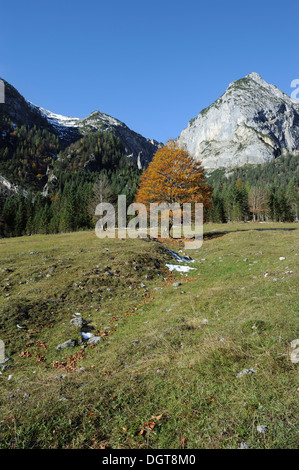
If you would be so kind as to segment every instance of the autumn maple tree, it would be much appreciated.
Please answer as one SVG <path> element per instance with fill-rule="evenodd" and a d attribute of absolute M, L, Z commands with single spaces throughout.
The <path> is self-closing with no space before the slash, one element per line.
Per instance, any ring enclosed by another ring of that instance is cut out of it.
<path fill-rule="evenodd" d="M 160 203 L 164 202 L 171 204 L 175 202 L 180 204 L 187 203 L 202 203 L 205 210 L 210 204 L 212 189 L 206 182 L 204 170 L 200 161 L 196 161 L 187 151 L 179 148 L 174 141 L 169 141 L 166 145 L 157 150 L 152 161 L 142 175 L 136 197 L 136 202 L 148 204 L 153 202 Z"/>

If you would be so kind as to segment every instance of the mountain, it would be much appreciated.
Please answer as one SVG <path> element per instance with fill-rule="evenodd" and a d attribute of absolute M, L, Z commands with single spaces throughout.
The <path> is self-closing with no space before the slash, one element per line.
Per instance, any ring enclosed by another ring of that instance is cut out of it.
<path fill-rule="evenodd" d="M 14 87 L 4 80 L 5 88 L 5 103 L 0 105 L 0 113 L 11 120 L 16 126 L 20 126 L 24 125 L 28 127 L 35 126 L 40 129 L 44 129 L 58 137 L 62 148 L 65 148 L 79 139 L 83 136 L 96 131 L 108 131 L 113 133 L 115 137 L 119 138 L 124 148 L 124 154 L 137 164 L 140 169 L 147 165 L 151 160 L 159 145 L 155 140 L 146 138 L 130 129 L 122 122 L 106 114 L 96 111 L 92 112 L 88 117 L 82 119 L 74 117 L 67 117 L 51 112 L 33 104 L 25 99 Z"/>
<path fill-rule="evenodd" d="M 230 84 L 223 95 L 207 108 L 203 109 L 196 118 L 190 120 L 187 128 L 183 130 L 177 140 L 179 145 L 187 149 L 191 155 L 202 162 L 204 167 L 209 171 L 221 168 L 227 169 L 242 166 L 246 164 L 259 164 L 271 161 L 280 155 L 288 153 L 299 154 L 299 103 L 284 93 L 277 87 L 266 82 L 256 73 L 250 73 L 249 75 Z"/>

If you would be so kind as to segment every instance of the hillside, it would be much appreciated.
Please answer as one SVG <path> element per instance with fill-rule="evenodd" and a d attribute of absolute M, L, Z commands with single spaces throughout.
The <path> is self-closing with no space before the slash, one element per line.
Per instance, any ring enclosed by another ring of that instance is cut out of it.
<path fill-rule="evenodd" d="M 67 448 L 146 449 L 263 448 L 296 448 L 296 409 L 298 396 L 297 365 L 290 360 L 291 342 L 298 338 L 298 224 L 206 224 L 204 245 L 190 254 L 196 260 L 188 266 L 196 269 L 187 274 L 171 274 L 165 264 L 179 264 L 160 242 L 140 240 L 100 240 L 90 232 L 54 235 L 42 235 L 2 240 L 0 244 L 1 276 L 0 335 L 6 345 L 7 361 L 0 377 L 0 407 L 1 411 L 0 448 Z M 83 343 L 80 331 L 89 332 L 99 339 L 93 344 Z M 56 347 L 69 340 L 75 341 L 63 350 Z M 177 252 L 181 245 L 167 245 Z"/>
<path fill-rule="evenodd" d="M 51 175 L 56 161 L 68 157 L 69 153 L 67 149 L 77 144 L 79 150 L 82 140 L 86 140 L 95 133 L 103 139 L 110 139 L 110 154 L 105 155 L 107 165 L 111 156 L 111 150 L 116 150 L 118 161 L 122 157 L 141 169 L 148 165 L 160 144 L 152 139 L 148 139 L 133 131 L 125 124 L 117 119 L 95 110 L 87 117 L 82 119 L 63 116 L 44 109 L 31 103 L 27 100 L 9 83 L 4 80 L 5 88 L 5 103 L 0 105 L 0 176 L 5 178 L 14 190 L 15 186 L 19 186 L 24 190 L 41 190 L 48 182 L 48 176 Z M 94 157 L 95 149 L 89 147 L 89 159 L 94 159 L 93 171 L 100 171 L 105 167 Z M 4 187 L 0 180 L 0 192 Z M 3 189 L 6 191 L 7 185 Z"/>

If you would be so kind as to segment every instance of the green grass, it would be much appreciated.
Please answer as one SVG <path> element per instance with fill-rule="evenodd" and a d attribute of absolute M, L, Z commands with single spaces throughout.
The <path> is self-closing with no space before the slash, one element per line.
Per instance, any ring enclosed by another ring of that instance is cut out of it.
<path fill-rule="evenodd" d="M 298 337 L 298 224 L 245 224 L 205 225 L 205 241 L 200 249 L 187 252 L 196 260 L 190 275 L 170 275 L 164 265 L 172 259 L 160 243 L 141 240 L 100 240 L 90 232 L 17 238 L 0 240 L 1 277 L 0 336 L 6 344 L 6 355 L 13 360 L 0 377 L 0 448 L 120 448 L 174 449 L 237 448 L 244 440 L 250 448 L 297 448 L 296 421 L 298 414 L 298 367 L 289 360 L 290 342 Z M 69 322 L 75 312 L 80 312 L 103 338 L 96 346 L 81 346 L 79 332 Z M 57 352 L 56 345 L 71 338 L 78 340 L 78 346 Z M 257 370 L 253 375 L 235 376 L 244 368 Z M 256 427 L 261 424 L 267 425 L 267 434 L 258 433 Z M 171 283 L 179 279 L 183 284 L 175 289 Z M 171 244 L 176 252 L 184 247 Z"/>

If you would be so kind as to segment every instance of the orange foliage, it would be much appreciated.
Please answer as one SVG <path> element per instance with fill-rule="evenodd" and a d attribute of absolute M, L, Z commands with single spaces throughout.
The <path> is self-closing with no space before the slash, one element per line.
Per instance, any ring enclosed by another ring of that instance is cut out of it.
<path fill-rule="evenodd" d="M 179 148 L 172 140 L 156 152 L 152 161 L 144 172 L 141 177 L 139 188 L 136 195 L 136 202 L 143 203 L 150 203 L 154 202 L 159 203 L 164 202 L 170 204 L 176 202 L 180 204 L 187 203 L 203 203 L 205 209 L 208 207 L 210 202 L 212 190 L 206 183 L 204 172 L 201 162 L 197 161 L 186 151 Z"/>
<path fill-rule="evenodd" d="M 57 198 L 59 193 L 56 193 L 56 195 L 52 197 L 51 198 L 51 202 L 55 202 L 55 201 Z"/>

